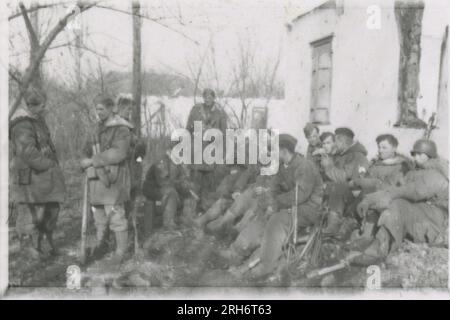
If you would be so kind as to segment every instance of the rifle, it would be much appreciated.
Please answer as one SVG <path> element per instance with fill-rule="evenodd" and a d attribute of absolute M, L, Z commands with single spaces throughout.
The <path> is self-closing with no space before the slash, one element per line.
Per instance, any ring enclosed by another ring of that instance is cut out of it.
<path fill-rule="evenodd" d="M 424 135 L 424 139 L 425 139 L 429 140 L 431 136 L 432 131 L 436 128 L 435 123 L 436 114 L 437 113 L 433 112 L 428 121 L 427 125 L 425 129 Z"/>
<path fill-rule="evenodd" d="M 349 266 L 350 264 L 354 259 L 363 254 L 360 252 L 353 251 L 349 253 L 349 254 L 346 258 L 342 259 L 339 263 L 332 266 L 314 270 L 310 272 L 307 274 L 307 278 L 309 279 L 321 276 L 330 273 L 343 269 Z"/>
<path fill-rule="evenodd" d="M 87 174 L 86 173 L 84 185 L 83 199 L 82 216 L 81 237 L 80 259 L 82 264 L 85 264 L 86 262 L 87 257 L 86 252 L 86 242 L 87 228 L 87 224 L 89 205 L 89 178 Z"/>
<path fill-rule="evenodd" d="M 293 240 L 294 246 L 297 242 L 297 238 L 298 234 L 297 233 L 298 215 L 298 209 L 297 205 L 298 201 L 298 182 L 296 182 L 295 187 L 295 199 L 294 203 L 292 207 L 293 223 L 294 232 L 293 236 Z"/>

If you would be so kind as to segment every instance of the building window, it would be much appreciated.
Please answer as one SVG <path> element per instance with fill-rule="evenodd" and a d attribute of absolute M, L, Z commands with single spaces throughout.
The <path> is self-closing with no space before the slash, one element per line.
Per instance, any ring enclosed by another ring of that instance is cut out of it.
<path fill-rule="evenodd" d="M 310 121 L 319 124 L 329 124 L 329 117 L 331 101 L 332 71 L 332 36 L 328 37 L 311 43 L 312 51 L 312 67 L 311 90 Z"/>

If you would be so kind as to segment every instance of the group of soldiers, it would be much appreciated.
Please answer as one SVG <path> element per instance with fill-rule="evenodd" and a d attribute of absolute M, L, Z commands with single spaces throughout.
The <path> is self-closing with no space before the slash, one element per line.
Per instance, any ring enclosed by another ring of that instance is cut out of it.
<path fill-rule="evenodd" d="M 351 128 L 341 127 L 332 132 L 321 132 L 316 125 L 309 123 L 303 128 L 308 144 L 306 156 L 297 153 L 297 139 L 289 134 L 279 134 L 279 170 L 272 175 L 260 174 L 264 164 L 176 164 L 170 152 L 174 144 L 170 144 L 164 154 L 158 156 L 144 175 L 141 168 L 146 151 L 145 144 L 136 138 L 135 126 L 130 121 L 130 101 L 115 101 L 107 95 L 99 95 L 94 102 L 99 121 L 92 139 L 86 144 L 85 157 L 79 162 L 88 177 L 90 203 L 96 229 L 96 243 L 91 252 L 94 258 L 107 254 L 107 239 L 110 231 L 115 233 L 116 249 L 109 263 L 120 263 L 124 261 L 128 246 L 129 217 L 137 194 L 141 193 L 145 199 L 144 225 L 147 237 L 151 235 L 153 215 L 159 212 L 162 216 L 162 227 L 167 230 L 175 230 L 182 224 L 194 229 L 200 238 L 206 232 L 216 235 L 233 235 L 232 244 L 218 253 L 233 266 L 240 266 L 249 256 L 257 256 L 258 264 L 250 270 L 250 276 L 260 278 L 274 273 L 287 243 L 292 241 L 293 232 L 304 232 L 324 221 L 323 233 L 339 238 L 348 233 L 349 225 L 353 226 L 352 245 L 363 252 L 354 263 L 369 265 L 381 260 L 397 249 L 405 238 L 437 245 L 446 243 L 448 220 L 448 163 L 438 156 L 437 145 L 430 139 L 421 139 L 415 142 L 409 158 L 396 152 L 399 144 L 395 136 L 388 134 L 379 135 L 374 142 L 378 148 L 377 158 L 368 161 L 366 148 L 357 140 Z M 18 108 L 10 122 L 10 138 L 12 142 L 12 200 L 18 208 L 17 231 L 33 257 L 43 255 L 41 243 L 44 237 L 48 240 L 51 255 L 58 253 L 52 237 L 65 191 L 64 181 L 50 133 L 43 117 L 46 97 L 42 91 L 32 90 L 25 95 L 26 107 Z M 194 106 L 190 113 L 186 127 L 192 134 L 195 121 L 201 121 L 204 128 L 215 128 L 224 132 L 227 127 L 227 115 L 216 102 L 214 90 L 205 89 L 203 93 L 204 102 Z M 357 224 L 348 224 L 349 219 Z"/>

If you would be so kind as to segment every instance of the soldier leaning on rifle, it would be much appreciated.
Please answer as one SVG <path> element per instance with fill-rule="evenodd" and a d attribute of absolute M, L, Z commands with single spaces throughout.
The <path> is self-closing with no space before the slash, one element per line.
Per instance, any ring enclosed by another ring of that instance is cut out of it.
<path fill-rule="evenodd" d="M 334 157 L 321 157 L 321 166 L 327 181 L 325 193 L 328 200 L 328 206 L 330 210 L 327 221 L 327 225 L 323 232 L 329 234 L 334 234 L 339 232 L 342 222 L 342 218 L 349 204 L 355 200 L 350 188 L 350 181 L 359 178 L 361 174 L 366 173 L 369 166 L 367 158 L 367 152 L 364 146 L 358 142 L 354 140 L 354 134 L 352 130 L 348 128 L 337 128 L 335 131 L 335 139 L 336 153 Z"/>
<path fill-rule="evenodd" d="M 220 130 L 225 135 L 227 127 L 227 116 L 220 105 L 215 100 L 215 92 L 211 89 L 205 89 L 203 92 L 203 96 L 204 102 L 193 106 L 188 118 L 186 129 L 192 134 L 194 133 L 194 123 L 199 120 L 202 124 L 203 133 L 208 129 L 214 128 Z M 210 165 L 201 163 L 203 164 L 191 164 L 192 177 L 199 188 L 199 195 L 202 200 L 200 204 L 203 207 L 203 202 L 211 190 L 215 190 L 218 185 L 217 182 L 223 178 L 222 171 L 217 169 L 222 165 Z M 205 211 L 207 208 L 203 208 Z"/>
<path fill-rule="evenodd" d="M 377 137 L 376 141 L 378 148 L 378 154 L 376 158 L 372 160 L 370 166 L 366 175 L 360 178 L 353 179 L 350 184 L 352 188 L 356 188 L 362 190 L 352 205 L 355 209 L 349 210 L 352 212 L 356 211 L 356 207 L 361 201 L 365 195 L 391 187 L 400 186 L 404 184 L 405 180 L 405 176 L 411 169 L 413 165 L 410 160 L 406 157 L 397 153 L 398 141 L 396 137 L 390 134 L 382 134 Z M 363 221 L 363 231 L 362 238 L 371 238 L 378 218 L 378 214 L 375 210 L 370 210 Z"/>
<path fill-rule="evenodd" d="M 11 197 L 18 209 L 18 217 L 16 221 L 16 228 L 23 243 L 22 238 L 28 237 L 30 242 L 28 249 L 32 257 L 37 258 L 42 257 L 41 244 L 44 234 L 49 244 L 51 254 L 56 254 L 57 250 L 53 242 L 53 233 L 55 229 L 60 208 L 60 203 L 64 202 L 65 192 L 64 178 L 58 162 L 56 151 L 51 139 L 51 135 L 44 119 L 46 97 L 45 93 L 32 87 L 25 95 L 26 108 L 20 106 L 14 113 L 10 121 L 10 137 L 12 144 L 12 184 Z"/>
<path fill-rule="evenodd" d="M 190 179 L 188 170 L 183 164 L 175 164 L 170 155 L 170 146 L 165 154 L 160 157 L 148 170 L 145 177 L 142 190 L 143 194 L 148 202 L 146 205 L 151 207 L 152 209 L 146 211 L 146 219 L 151 221 L 151 217 L 147 215 L 153 214 L 154 210 L 159 208 L 163 216 L 163 226 L 165 229 L 172 230 L 176 228 L 175 218 L 177 212 L 181 205 L 183 206 L 183 218 L 187 224 L 193 217 L 195 213 L 190 211 L 196 208 L 191 206 L 194 201 L 193 197 L 197 195 L 198 191 Z M 152 227 L 149 223 L 145 223 L 146 227 L 146 235 L 149 236 Z"/>
<path fill-rule="evenodd" d="M 364 216 L 371 209 L 380 210 L 381 214 L 378 222 L 379 229 L 372 244 L 365 250 L 364 254 L 354 262 L 366 265 L 374 264 L 377 260 L 384 259 L 391 252 L 398 248 L 406 236 L 411 236 L 414 242 L 425 242 L 438 245 L 448 242 L 447 234 L 448 222 L 448 162 L 438 158 L 436 145 L 432 140 L 420 140 L 416 141 L 411 152 L 417 168 L 406 175 L 404 186 L 388 188 L 365 196 L 358 208 L 359 215 Z"/>
<path fill-rule="evenodd" d="M 89 148 L 85 151 L 87 157 L 81 161 L 81 166 L 86 169 L 89 178 L 90 202 L 96 227 L 97 241 L 93 251 L 93 256 L 97 257 L 105 253 L 108 228 L 116 233 L 116 249 L 115 254 L 111 260 L 111 264 L 117 264 L 122 262 L 127 249 L 128 229 L 128 223 L 125 213 L 124 205 L 130 198 L 130 178 L 129 161 L 132 125 L 124 119 L 114 114 L 114 102 L 108 95 L 98 95 L 94 101 L 99 119 Z"/>

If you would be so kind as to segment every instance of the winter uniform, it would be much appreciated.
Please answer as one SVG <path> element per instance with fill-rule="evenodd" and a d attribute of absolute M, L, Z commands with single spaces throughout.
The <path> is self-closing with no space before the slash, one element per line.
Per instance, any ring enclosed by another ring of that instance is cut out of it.
<path fill-rule="evenodd" d="M 323 147 L 321 146 L 323 145 L 319 144 L 315 146 L 308 144 L 306 155 L 306 159 L 311 161 L 319 168 L 320 168 L 321 158 L 321 156 L 317 154 L 318 155 L 313 155 L 314 152 L 319 149 Z"/>
<path fill-rule="evenodd" d="M 448 162 L 438 159 L 430 159 L 423 168 L 410 171 L 405 178 L 405 185 L 398 187 L 392 187 L 385 190 L 373 193 L 365 197 L 358 207 L 358 211 L 365 214 L 369 208 L 375 209 L 382 212 L 377 225 L 388 230 L 394 241 L 390 250 L 395 250 L 401 243 L 407 234 L 416 242 L 442 243 L 447 231 L 448 219 Z"/>
<path fill-rule="evenodd" d="M 34 248 L 40 251 L 42 238 L 45 234 L 53 250 L 52 234 L 56 226 L 60 205 L 65 199 L 65 187 L 64 178 L 58 162 L 56 151 L 51 139 L 50 133 L 44 119 L 33 115 L 23 108 L 18 108 L 10 120 L 10 137 L 12 144 L 12 173 L 11 198 L 18 208 L 17 230 L 20 235 L 30 235 Z"/>
<path fill-rule="evenodd" d="M 273 271 L 278 260 L 282 253 L 282 246 L 288 239 L 292 227 L 292 214 L 290 210 L 295 202 L 295 192 L 296 184 L 298 185 L 297 206 L 298 216 L 296 228 L 303 227 L 315 224 L 320 220 L 320 211 L 323 195 L 323 182 L 318 169 L 311 161 L 305 159 L 296 154 L 287 166 L 281 166 L 278 174 L 272 183 L 271 190 L 271 197 L 270 206 L 274 209 L 275 213 L 271 216 L 266 226 L 261 247 L 261 267 L 260 272 L 266 274 Z"/>
<path fill-rule="evenodd" d="M 199 121 L 202 123 L 202 128 L 204 133 L 207 129 L 213 128 L 218 129 L 225 135 L 227 124 L 227 115 L 217 103 L 210 108 L 203 103 L 194 105 L 189 115 L 186 128 L 193 136 L 194 130 L 194 122 Z M 210 165 L 201 163 L 203 164 L 194 164 L 191 166 L 192 172 L 192 177 L 195 183 L 199 188 L 199 196 L 203 199 L 207 196 L 208 191 L 216 189 L 217 185 L 216 181 L 221 181 L 221 177 L 218 175 L 220 170 L 217 170 L 218 165 Z M 203 150 L 201 150 L 202 154 Z"/>
<path fill-rule="evenodd" d="M 328 219 L 327 228 L 323 231 L 326 233 L 333 233 L 337 232 L 340 225 L 340 219 L 345 212 L 346 208 L 354 201 L 354 197 L 351 191 L 349 183 L 351 181 L 360 178 L 361 174 L 366 173 L 369 166 L 367 158 L 367 152 L 364 146 L 357 141 L 348 148 L 332 157 L 322 158 L 322 163 L 323 172 L 327 180 L 325 194 L 330 212 Z"/>
<path fill-rule="evenodd" d="M 238 191 L 242 188 L 242 183 L 241 179 L 242 175 L 246 170 L 245 166 L 239 165 L 232 165 L 229 172 L 223 179 L 220 183 L 216 191 L 212 200 L 214 201 L 207 211 L 203 215 L 196 219 L 197 226 L 202 227 L 207 223 L 217 218 L 222 215 L 227 208 L 231 205 L 233 201 L 232 196 L 233 192 Z M 211 231 L 215 231 L 215 227 L 209 228 Z"/>
<path fill-rule="evenodd" d="M 176 165 L 171 159 L 167 153 L 159 161 L 151 166 L 147 172 L 143 185 L 143 194 L 148 201 L 161 203 L 160 206 L 163 213 L 163 226 L 166 228 L 171 229 L 175 227 L 175 218 L 177 210 L 183 202 L 192 198 L 191 191 L 197 192 L 189 181 L 187 170 L 183 165 Z"/>
<path fill-rule="evenodd" d="M 128 223 L 126 218 L 124 205 L 130 198 L 130 191 L 131 187 L 129 158 L 130 156 L 131 132 L 130 131 L 133 127 L 131 123 L 116 115 L 98 124 L 95 131 L 95 139 L 92 143 L 92 146 L 96 145 L 99 152 L 95 154 L 92 150 L 94 148 L 88 148 L 86 151 L 88 157 L 92 157 L 93 166 L 88 168 L 90 199 L 95 223 L 97 231 L 97 238 L 98 242 L 96 248 L 103 247 L 108 228 L 115 232 L 116 236 L 117 248 L 116 253 L 118 257 L 123 257 L 127 247 Z"/>

